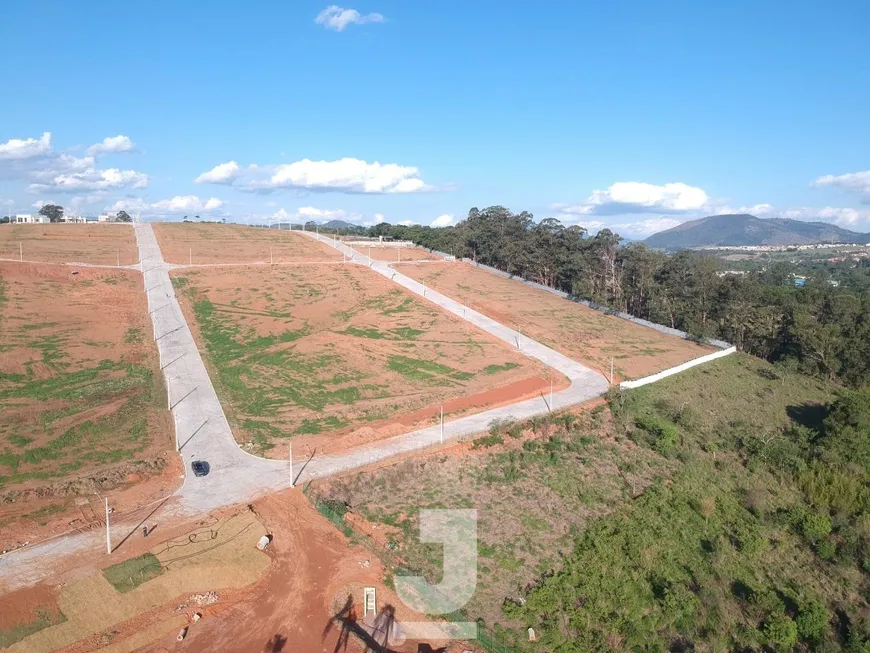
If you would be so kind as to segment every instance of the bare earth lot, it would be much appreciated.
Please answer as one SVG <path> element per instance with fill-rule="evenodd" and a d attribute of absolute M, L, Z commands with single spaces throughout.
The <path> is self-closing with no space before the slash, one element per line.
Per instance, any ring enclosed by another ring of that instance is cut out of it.
<path fill-rule="evenodd" d="M 526 285 L 519 281 L 503 278 L 465 263 L 451 263 L 440 265 L 402 265 L 397 267 L 401 272 L 481 312 L 566 355 L 595 368 L 605 376 L 609 376 L 611 356 L 614 360 L 614 380 L 638 378 L 663 370 L 711 352 L 714 348 L 664 334 L 600 312 Z"/>
<path fill-rule="evenodd" d="M 353 249 L 366 256 L 371 256 L 373 260 L 394 262 L 409 261 L 418 261 L 422 260 L 431 261 L 436 261 L 443 260 L 440 256 L 431 253 L 423 249 L 413 248 L 400 248 L 372 247 L 358 246 Z"/>
<path fill-rule="evenodd" d="M 343 257 L 337 251 L 301 234 L 287 230 L 273 230 L 237 225 L 186 223 L 155 223 L 153 228 L 165 261 L 176 264 L 187 264 L 192 260 L 193 264 L 270 262 L 270 249 L 274 263 L 285 263 L 315 261 L 341 261 Z"/>
<path fill-rule="evenodd" d="M 0 523 L 3 533 L 1 545 L 31 522 L 43 522 L 71 507 L 73 497 L 119 487 L 156 474 L 170 463 L 172 433 L 140 275 L 132 271 L 6 263 L 0 263 L 0 404 Z"/>
<path fill-rule="evenodd" d="M 0 258 L 19 260 L 19 242 L 23 253 L 23 260 L 27 262 L 44 262 L 63 263 L 70 262 L 109 265 L 116 265 L 120 259 L 120 265 L 132 265 L 138 263 L 138 255 L 133 228 L 128 224 L 40 224 L 0 225 Z"/>
<path fill-rule="evenodd" d="M 443 402 L 446 416 L 455 416 L 537 395 L 554 379 L 557 389 L 562 381 L 536 362 L 396 287 L 389 281 L 360 266 L 351 264 L 290 267 L 205 268 L 174 271 L 172 276 L 187 315 L 238 440 L 251 450 L 285 458 L 290 437 L 303 446 L 293 451 L 334 451 L 434 423 Z"/>

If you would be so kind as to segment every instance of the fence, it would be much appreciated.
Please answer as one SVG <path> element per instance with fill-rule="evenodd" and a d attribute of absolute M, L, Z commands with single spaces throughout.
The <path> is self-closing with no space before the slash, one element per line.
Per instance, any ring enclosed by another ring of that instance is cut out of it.
<path fill-rule="evenodd" d="M 528 280 L 516 275 L 479 263 L 464 257 L 462 260 L 504 278 L 516 280 L 533 287 L 550 293 L 565 299 L 579 303 L 593 309 L 645 327 L 653 329 L 662 333 L 688 339 L 693 339 L 688 333 L 674 328 L 661 325 L 591 301 L 577 297 L 565 292 Z M 731 347 L 730 343 L 715 339 L 708 339 L 704 342 L 721 349 L 726 349 Z"/>
<path fill-rule="evenodd" d="M 354 537 L 367 549 L 379 558 L 387 569 L 393 572 L 400 569 L 415 575 L 421 571 L 412 569 L 392 550 L 375 542 L 369 534 L 354 526 L 344 519 L 345 511 L 334 508 L 335 503 L 330 501 L 321 499 L 309 486 L 303 486 L 303 493 L 312 503 L 317 511 L 331 522 L 348 537 Z M 491 628 L 482 622 L 478 622 L 476 643 L 489 653 L 527 653 L 528 649 L 524 648 L 518 648 L 514 642 L 507 641 L 517 639 L 516 633 L 507 636 L 501 629 Z M 467 616 L 460 614 L 446 615 L 448 621 L 468 621 Z"/>

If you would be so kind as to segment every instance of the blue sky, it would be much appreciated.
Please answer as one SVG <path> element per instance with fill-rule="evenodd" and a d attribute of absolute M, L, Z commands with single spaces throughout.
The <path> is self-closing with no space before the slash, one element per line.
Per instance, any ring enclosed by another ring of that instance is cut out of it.
<path fill-rule="evenodd" d="M 870 26 L 870 2 L 841 2 L 559 2 L 343 0 L 340 7 L 306 0 L 246 4 L 223 2 L 33 2 L 4 5 L 3 62 L 0 77 L 0 212 L 30 212 L 41 202 L 61 203 L 69 211 L 91 213 L 123 208 L 151 219 L 180 219 L 186 214 L 255 221 L 283 217 L 448 224 L 462 218 L 470 207 L 499 204 L 595 229 L 607 225 L 633 238 L 713 212 L 748 210 L 758 215 L 823 220 L 870 232 L 870 61 L 865 40 Z"/>

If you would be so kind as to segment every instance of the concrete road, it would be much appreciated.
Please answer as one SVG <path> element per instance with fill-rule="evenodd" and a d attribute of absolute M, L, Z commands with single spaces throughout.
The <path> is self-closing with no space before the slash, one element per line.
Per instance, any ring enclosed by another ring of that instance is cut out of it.
<path fill-rule="evenodd" d="M 401 454 L 437 445 L 443 441 L 484 432 L 495 419 L 525 419 L 549 412 L 548 397 L 536 398 L 447 422 L 442 430 L 437 425 L 338 453 L 295 462 L 292 473 L 289 461 L 269 460 L 248 454 L 237 445 L 202 358 L 180 307 L 168 272 L 174 267 L 164 261 L 150 223 L 135 224 L 135 229 L 150 314 L 175 426 L 177 446 L 184 462 L 185 480 L 175 497 L 161 509 L 161 514 L 196 515 L 224 506 L 248 502 L 262 494 L 356 468 Z M 587 401 L 606 392 L 609 384 L 600 374 L 535 341 L 447 297 L 392 269 L 390 263 L 372 260 L 331 239 L 309 232 L 302 232 L 347 254 L 350 264 L 360 264 L 463 319 L 567 376 L 571 386 L 553 395 L 553 410 Z M 37 582 L 51 573 L 41 562 L 45 556 L 63 555 L 87 549 L 99 550 L 105 546 L 104 532 L 91 531 L 57 538 L 0 556 L 0 582 L 6 591 Z M 118 542 L 135 527 L 135 520 L 115 524 L 112 529 L 112 542 Z M 189 464 L 195 460 L 208 461 L 211 470 L 206 477 L 194 477 Z"/>

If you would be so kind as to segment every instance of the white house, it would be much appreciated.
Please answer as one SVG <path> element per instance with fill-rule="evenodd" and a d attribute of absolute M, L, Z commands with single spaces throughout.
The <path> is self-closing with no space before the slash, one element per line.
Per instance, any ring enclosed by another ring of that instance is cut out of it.
<path fill-rule="evenodd" d="M 10 222 L 17 224 L 46 224 L 50 222 L 48 217 L 37 214 L 18 214 L 13 216 Z"/>
<path fill-rule="evenodd" d="M 84 216 L 65 215 L 61 218 L 61 222 L 68 223 L 86 223 L 88 219 Z"/>
<path fill-rule="evenodd" d="M 98 222 L 112 222 L 116 221 L 116 215 L 107 213 L 103 213 L 105 214 L 100 214 L 98 218 Z"/>

